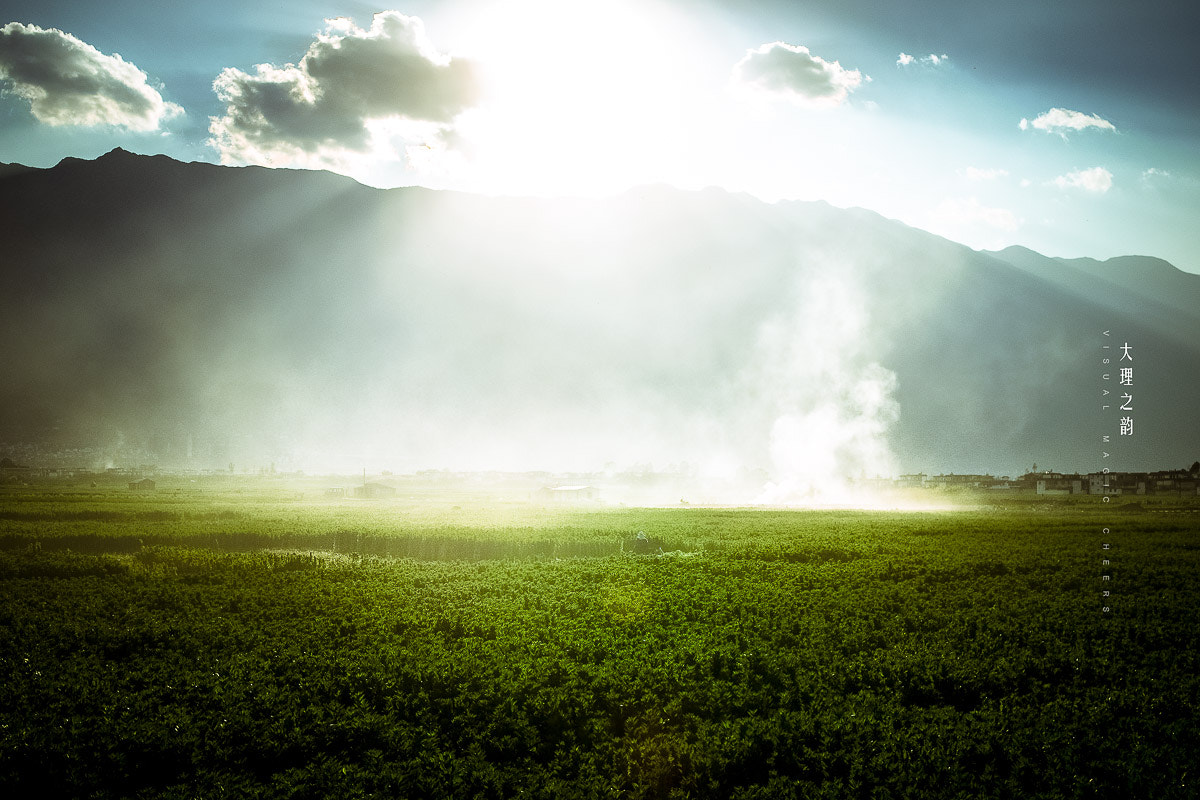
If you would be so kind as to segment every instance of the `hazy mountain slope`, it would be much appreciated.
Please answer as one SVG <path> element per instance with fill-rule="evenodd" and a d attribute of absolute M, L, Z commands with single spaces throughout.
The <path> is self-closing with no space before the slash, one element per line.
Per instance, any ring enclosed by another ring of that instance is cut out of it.
<path fill-rule="evenodd" d="M 1086 258 L 1072 259 L 1050 258 L 1022 247 L 1012 247 L 990 254 L 1006 262 L 1106 307 L 1117 309 L 1155 328 L 1164 335 L 1175 338 L 1182 346 L 1200 347 L 1194 335 L 1200 323 L 1200 276 L 1184 272 L 1160 259 L 1142 256 L 1124 256 L 1101 261 Z"/>
<path fill-rule="evenodd" d="M 418 189 L 374 190 L 325 173 L 218 167 L 115 152 L 91 162 L 68 159 L 53 169 L 0 173 L 0 229 L 7 254 L 0 275 L 0 333 L 4 338 L 0 438 L 101 445 L 105 453 L 140 452 L 166 463 L 377 464 L 403 470 L 417 466 L 584 467 L 616 462 L 690 463 L 715 474 L 755 466 L 798 484 L 826 472 L 1017 470 L 1030 462 L 1070 469 L 1097 466 L 1101 426 L 1095 360 L 1104 328 L 1132 337 L 1146 371 L 1138 402 L 1139 435 L 1123 443 L 1124 467 L 1192 463 L 1200 446 L 1191 411 L 1199 400 L 1195 318 L 1165 300 L 1152 320 L 1100 294 L 861 211 L 810 203 L 764 204 L 746 196 L 646 187 L 606 201 L 487 198 Z"/>

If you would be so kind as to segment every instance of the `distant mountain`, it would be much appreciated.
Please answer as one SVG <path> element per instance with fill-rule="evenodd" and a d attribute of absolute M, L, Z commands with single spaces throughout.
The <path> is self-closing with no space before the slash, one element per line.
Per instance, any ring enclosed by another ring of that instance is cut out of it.
<path fill-rule="evenodd" d="M 900 471 L 1015 472 L 1032 464 L 1061 470 L 1185 466 L 1200 456 L 1200 279 L 1152 258 L 1062 261 L 1017 248 L 984 254 L 868 212 L 800 202 L 766 204 L 742 195 L 645 187 L 604 201 L 491 198 L 413 188 L 379 191 L 329 173 L 189 164 L 117 150 L 91 162 L 68 158 L 50 170 L 0 168 L 0 228 L 6 255 L 0 274 L 0 439 L 177 465 L 374 464 L 400 469 L 449 466 L 517 468 L 686 463 L 705 475 L 755 468 L 801 487 L 816 474 Z M 1117 437 L 1115 412 L 1101 410 L 1101 345 L 1129 341 L 1135 361 L 1134 436 Z M 1100 437 L 1111 433 L 1111 459 L 1102 463 Z"/>
<path fill-rule="evenodd" d="M 1119 310 L 1157 329 L 1164 335 L 1176 338 L 1186 344 L 1196 344 L 1195 334 L 1200 327 L 1200 281 L 1196 275 L 1183 272 L 1162 259 L 1142 256 L 1124 256 L 1101 261 L 1088 258 L 1070 259 L 1050 258 L 1023 247 L 1010 247 L 991 255 L 1041 278 L 1068 289 L 1101 305 Z"/>
<path fill-rule="evenodd" d="M 20 164 L 12 164 L 0 162 L 0 177 L 19 174 L 33 171 L 36 169 Z"/>

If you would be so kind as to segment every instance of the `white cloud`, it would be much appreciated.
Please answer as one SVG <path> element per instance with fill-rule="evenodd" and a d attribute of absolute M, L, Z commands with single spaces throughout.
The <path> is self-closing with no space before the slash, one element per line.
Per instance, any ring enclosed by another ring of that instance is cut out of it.
<path fill-rule="evenodd" d="M 273 165 L 338 166 L 353 158 L 369 154 L 399 157 L 387 141 L 393 134 L 409 141 L 445 141 L 451 137 L 456 116 L 477 101 L 478 89 L 474 63 L 444 55 L 432 48 L 421 19 L 386 10 L 375 15 L 370 30 L 358 29 L 349 18 L 326 20 L 326 31 L 317 35 L 298 65 L 257 64 L 254 74 L 227 67 L 212 84 L 226 108 L 224 116 L 210 118 L 211 145 L 217 148 L 224 163 L 246 162 Z"/>
<path fill-rule="evenodd" d="M 1113 183 L 1111 172 L 1102 167 L 1094 167 L 1089 169 L 1076 171 L 1055 178 L 1051 183 L 1062 189 L 1076 188 L 1095 193 L 1105 193 L 1110 189 Z"/>
<path fill-rule="evenodd" d="M 1143 181 L 1149 181 L 1157 178 L 1160 179 L 1167 179 L 1171 177 L 1171 173 L 1168 171 L 1156 168 L 1149 168 L 1142 172 L 1141 177 Z"/>
<path fill-rule="evenodd" d="M 1050 133 L 1055 133 L 1065 137 L 1066 133 L 1072 131 L 1080 131 L 1088 128 L 1115 131 L 1115 126 L 1110 122 L 1096 115 L 1088 115 L 1081 112 L 1059 108 L 1053 108 L 1031 120 L 1022 118 L 1018 127 L 1023 131 L 1032 128 Z"/>
<path fill-rule="evenodd" d="M 1009 175 L 1008 171 L 1000 168 L 981 168 L 970 166 L 958 172 L 968 180 L 977 181 L 993 180 Z"/>
<path fill-rule="evenodd" d="M 742 81 L 761 90 L 787 96 L 813 107 L 833 107 L 843 104 L 850 93 L 859 87 L 864 80 L 860 71 L 844 69 L 837 61 L 830 62 L 811 54 L 807 47 L 791 45 L 783 42 L 773 42 L 748 50 L 746 56 L 734 66 L 735 75 Z"/>
<path fill-rule="evenodd" d="M 110 125 L 138 131 L 156 131 L 164 120 L 183 114 L 182 107 L 164 100 L 159 91 L 149 85 L 146 73 L 117 54 L 107 55 L 72 35 L 59 30 L 12 22 L 0 27 L 0 80 L 11 84 L 13 93 L 29 102 L 32 114 L 38 121 L 51 126 L 87 126 Z"/>
<path fill-rule="evenodd" d="M 1009 209 L 989 207 L 982 205 L 976 197 L 964 198 L 948 198 L 941 203 L 933 213 L 940 222 L 958 225 L 980 223 L 1003 231 L 1015 231 L 1021 226 L 1021 220 Z"/>
<path fill-rule="evenodd" d="M 947 54 L 931 54 L 921 57 L 916 57 L 912 55 L 901 52 L 896 62 L 898 66 L 909 66 L 917 63 L 925 65 L 937 67 L 945 63 L 949 58 Z"/>

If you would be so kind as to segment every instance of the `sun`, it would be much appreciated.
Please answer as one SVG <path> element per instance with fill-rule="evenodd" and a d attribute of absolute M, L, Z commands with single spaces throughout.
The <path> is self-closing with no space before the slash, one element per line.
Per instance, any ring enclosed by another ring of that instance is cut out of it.
<path fill-rule="evenodd" d="M 461 39 L 479 64 L 484 84 L 484 102 L 461 116 L 457 124 L 475 180 L 484 191 L 515 194 L 601 195 L 644 183 L 704 183 L 693 167 L 704 159 L 693 149 L 704 108 L 695 66 L 704 62 L 702 44 L 677 12 L 651 2 L 565 2 L 548 0 L 493 3 L 475 10 Z"/>

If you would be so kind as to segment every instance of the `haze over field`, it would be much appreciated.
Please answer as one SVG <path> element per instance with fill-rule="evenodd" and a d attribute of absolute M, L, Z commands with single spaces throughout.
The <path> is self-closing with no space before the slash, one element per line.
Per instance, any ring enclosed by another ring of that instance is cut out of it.
<path fill-rule="evenodd" d="M 0 438 L 13 453 L 63 452 L 104 463 L 325 470 L 677 468 L 704 485 L 747 485 L 755 499 L 786 501 L 842 479 L 913 471 L 1021 473 L 1034 464 L 1058 470 L 1154 469 L 1191 464 L 1200 452 L 1200 280 L 1196 81 L 1195 12 L 1161 4 L 1100 10 L 1082 1 L 997 8 L 985 3 L 825 4 L 450 2 L 393 9 L 296 3 L 284 11 L 230 0 L 164 17 L 131 0 L 101 6 L 6 1 L 0 27 L 0 176 L 1 289 Z M 1117 438 L 1117 415 L 1102 410 L 1101 347 L 1133 343 L 1135 435 Z"/>
<path fill-rule="evenodd" d="M 1153 259 L 1128 259 L 1120 268 L 1142 275 L 1140 296 L 1102 277 L 1112 264 L 1056 261 L 1021 249 L 986 255 L 865 211 L 843 211 L 821 203 L 764 203 L 744 195 L 647 187 L 605 200 L 503 199 L 415 189 L 375 190 L 329 174 L 185 164 L 115 151 L 94 162 L 68 160 L 53 169 L 16 172 L 0 180 L 0 201 L 10 259 L 4 273 L 4 437 L 10 441 L 43 439 L 144 452 L 167 466 L 277 465 L 278 469 L 592 469 L 679 465 L 715 482 L 766 473 L 766 499 L 785 499 L 833 477 L 887 475 L 904 471 L 1019 472 L 1031 462 L 1085 470 L 1099 459 L 1096 360 L 1105 328 L 1136 345 L 1139 429 L 1114 451 L 1113 468 L 1148 469 L 1187 461 L 1200 447 L 1194 426 L 1182 425 L 1196 405 L 1199 319 L 1186 300 L 1200 280 Z"/>

